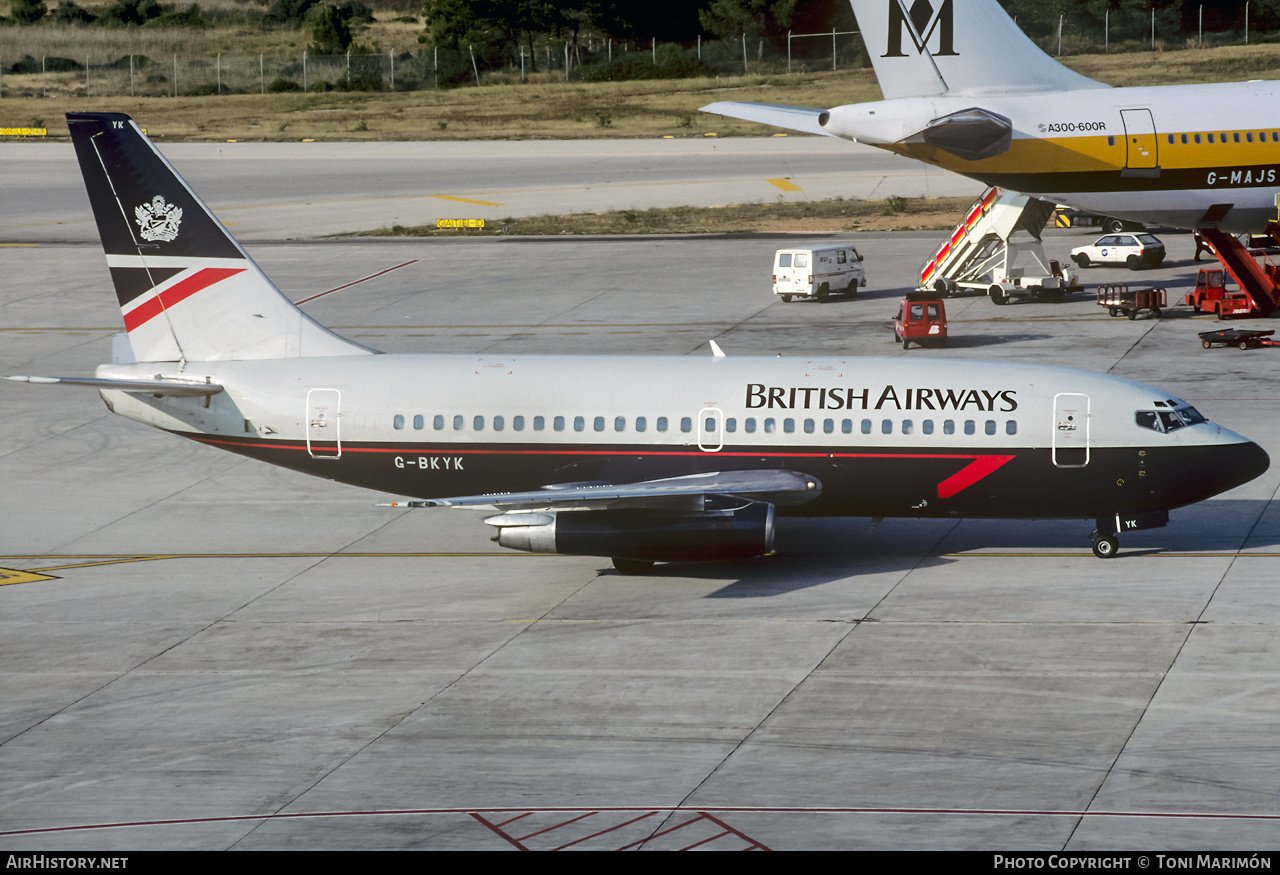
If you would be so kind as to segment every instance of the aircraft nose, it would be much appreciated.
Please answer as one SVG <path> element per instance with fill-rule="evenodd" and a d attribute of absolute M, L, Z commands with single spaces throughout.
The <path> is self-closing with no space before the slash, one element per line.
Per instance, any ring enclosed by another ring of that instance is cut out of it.
<path fill-rule="evenodd" d="M 1216 462 L 1214 473 L 1220 482 L 1216 492 L 1223 492 L 1253 480 L 1267 471 L 1270 465 L 1269 455 L 1257 444 L 1250 440 L 1220 447 L 1220 454 Z"/>

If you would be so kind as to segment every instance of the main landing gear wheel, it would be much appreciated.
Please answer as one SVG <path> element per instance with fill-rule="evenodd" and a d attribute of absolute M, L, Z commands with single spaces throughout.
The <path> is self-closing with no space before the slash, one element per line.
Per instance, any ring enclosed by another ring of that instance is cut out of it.
<path fill-rule="evenodd" d="M 643 575 L 649 573 L 652 569 L 655 563 L 653 561 L 645 560 L 630 559 L 619 557 L 613 557 L 611 561 L 618 573 L 625 576 Z"/>
<path fill-rule="evenodd" d="M 1105 559 L 1114 558 L 1117 554 L 1119 545 L 1118 541 L 1118 537 L 1114 534 L 1103 536 L 1094 531 L 1091 535 L 1091 542 L 1094 555 L 1100 558 Z"/>

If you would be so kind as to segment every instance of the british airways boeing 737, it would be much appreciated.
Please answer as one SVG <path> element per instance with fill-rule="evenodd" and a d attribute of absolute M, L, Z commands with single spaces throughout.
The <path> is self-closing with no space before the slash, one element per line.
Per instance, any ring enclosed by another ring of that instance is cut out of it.
<path fill-rule="evenodd" d="M 10 379 L 92 385 L 114 413 L 186 438 L 314 475 L 407 497 L 411 506 L 490 508 L 499 544 L 519 550 L 611 557 L 621 573 L 641 573 L 655 562 L 754 556 L 771 551 L 775 515 L 903 517 L 1071 518 L 1094 521 L 1093 550 L 1101 558 L 1116 554 L 1119 532 L 1164 525 L 1170 511 L 1247 482 L 1268 469 L 1267 453 L 1245 438 L 1207 420 L 1186 402 L 1159 389 L 1108 375 L 1048 366 L 915 359 L 724 357 L 610 356 L 387 355 L 344 339 L 311 320 L 280 293 L 129 117 L 115 113 L 75 113 L 68 120 L 135 361 L 100 366 L 93 378 L 18 377 Z"/>

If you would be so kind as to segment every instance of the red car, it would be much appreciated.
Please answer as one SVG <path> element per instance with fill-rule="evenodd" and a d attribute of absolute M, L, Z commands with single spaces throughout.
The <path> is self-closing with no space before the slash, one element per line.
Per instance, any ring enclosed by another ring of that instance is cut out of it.
<path fill-rule="evenodd" d="M 906 350 L 912 341 L 921 346 L 931 345 L 945 348 L 947 341 L 947 322 L 944 304 L 940 298 L 919 299 L 903 298 L 894 321 L 894 334 L 895 342 L 900 342 Z"/>

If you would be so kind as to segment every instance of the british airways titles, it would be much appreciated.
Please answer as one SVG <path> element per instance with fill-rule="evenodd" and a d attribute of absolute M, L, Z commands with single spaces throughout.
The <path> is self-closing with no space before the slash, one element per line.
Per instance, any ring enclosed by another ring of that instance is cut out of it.
<path fill-rule="evenodd" d="M 747 383 L 745 405 L 746 409 L 862 410 L 875 409 L 960 411 L 971 410 L 982 412 L 1012 412 L 1017 410 L 1016 390 L 903 388 L 887 385 L 875 396 L 869 388 L 818 387 L 814 386 L 793 387 L 770 386 Z"/>

